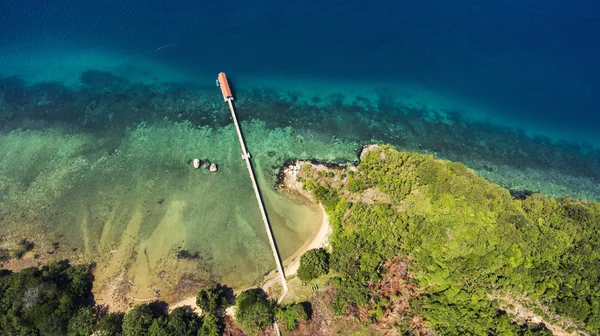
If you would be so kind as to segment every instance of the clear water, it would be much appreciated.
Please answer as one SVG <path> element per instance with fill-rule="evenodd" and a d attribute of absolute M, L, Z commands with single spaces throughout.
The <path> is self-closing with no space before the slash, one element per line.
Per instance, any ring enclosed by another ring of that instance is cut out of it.
<path fill-rule="evenodd" d="M 290 158 L 312 158 L 329 161 L 354 161 L 356 147 L 372 142 L 391 143 L 401 148 L 428 152 L 443 158 L 462 161 L 489 179 L 518 191 L 539 191 L 555 196 L 600 198 L 600 133 L 598 110 L 600 103 L 600 5 L 592 1 L 437 1 L 380 2 L 376 5 L 354 0 L 325 3 L 311 0 L 295 3 L 268 1 L 102 1 L 78 0 L 20 1 L 8 0 L 0 3 L 0 222 L 0 235 L 41 234 L 41 239 L 61 241 L 64 256 L 111 265 L 100 272 L 107 282 L 126 268 L 137 287 L 166 288 L 179 280 L 156 277 L 163 272 L 195 277 L 196 282 L 215 280 L 241 286 L 257 281 L 274 266 L 227 109 L 213 83 L 217 73 L 224 70 L 230 78 L 248 146 L 252 151 L 278 243 L 284 257 L 292 254 L 320 223 L 319 212 L 291 202 L 271 188 L 279 168 Z M 194 171 L 189 162 L 194 156 L 218 163 L 220 172 Z M 177 261 L 174 255 L 182 249 L 200 254 L 194 261 Z M 152 290 L 141 289 L 132 296 L 147 297 Z"/>

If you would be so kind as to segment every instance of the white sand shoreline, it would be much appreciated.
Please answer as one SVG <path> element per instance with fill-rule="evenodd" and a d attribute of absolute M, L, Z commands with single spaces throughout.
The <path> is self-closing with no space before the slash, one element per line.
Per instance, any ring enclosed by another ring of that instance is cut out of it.
<path fill-rule="evenodd" d="M 322 218 L 321 223 L 311 236 L 312 238 L 304 244 L 289 258 L 283 261 L 285 274 L 286 278 L 296 274 L 299 267 L 301 256 L 309 250 L 328 246 L 331 229 L 329 222 L 329 218 L 325 211 L 324 207 L 319 203 L 322 214 Z M 302 189 L 302 184 L 296 181 L 296 174 L 300 165 L 285 167 L 284 172 L 285 177 L 283 183 L 284 187 L 291 192 L 294 192 L 308 198 L 314 202 L 315 200 L 306 191 Z M 279 283 L 280 279 L 275 269 L 272 272 L 265 276 L 264 281 L 261 287 L 265 292 L 274 285 Z M 196 310 L 198 309 L 195 304 L 196 297 L 192 296 L 180 301 L 174 304 L 170 305 L 169 310 L 184 306 L 189 306 Z"/>
<path fill-rule="evenodd" d="M 284 264 L 284 270 L 286 278 L 292 275 L 295 275 L 299 267 L 300 259 L 303 254 L 309 250 L 322 247 L 326 247 L 328 244 L 328 239 L 331 233 L 331 228 L 329 224 L 329 218 L 325 212 L 323 205 L 319 204 L 323 216 L 321 224 L 319 228 L 315 232 L 312 239 L 295 253 L 296 256 L 289 262 Z M 196 296 L 191 296 L 169 306 L 169 311 L 179 307 L 188 306 L 198 313 L 201 313 L 196 305 Z M 279 278 L 275 270 L 265 277 L 265 281 L 261 288 L 266 292 L 272 286 L 279 283 Z"/>
<path fill-rule="evenodd" d="M 319 206 L 321 209 L 323 218 L 320 226 L 310 243 L 302 248 L 300 253 L 285 267 L 286 276 L 292 275 L 296 273 L 299 266 L 300 257 L 309 250 L 328 246 L 329 241 L 329 237 L 331 233 L 331 228 L 329 224 L 329 218 L 325 211 L 324 207 L 320 203 Z"/>
<path fill-rule="evenodd" d="M 290 260 L 292 261 L 284 262 L 284 270 L 286 278 L 296 274 L 297 270 L 298 270 L 301 256 L 309 250 L 317 248 L 328 246 L 328 239 L 331 233 L 331 228 L 329 224 L 329 219 L 322 205 L 319 204 L 322 212 L 323 218 L 320 226 L 313 235 L 313 238 L 305 244 L 294 254 L 296 256 Z M 277 278 L 275 271 L 266 276 L 266 280 L 261 287 L 266 293 L 271 286 L 272 286 L 280 282 L 278 276 Z"/>

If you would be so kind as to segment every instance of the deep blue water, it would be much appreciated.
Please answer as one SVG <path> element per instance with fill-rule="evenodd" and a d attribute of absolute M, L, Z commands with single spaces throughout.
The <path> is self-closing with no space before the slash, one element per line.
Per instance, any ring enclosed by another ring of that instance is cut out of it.
<path fill-rule="evenodd" d="M 14 49 L 21 45 L 38 44 L 41 49 L 66 43 L 147 55 L 166 63 L 188 69 L 216 73 L 220 71 L 251 76 L 277 75 L 371 82 L 390 81 L 416 84 L 494 107 L 502 116 L 518 122 L 577 133 L 596 134 L 600 130 L 600 3 L 594 0 L 443 0 L 377 1 L 340 0 L 334 1 L 310 0 L 291 2 L 274 1 L 108 0 L 3 0 L 0 4 L 0 50 Z"/>

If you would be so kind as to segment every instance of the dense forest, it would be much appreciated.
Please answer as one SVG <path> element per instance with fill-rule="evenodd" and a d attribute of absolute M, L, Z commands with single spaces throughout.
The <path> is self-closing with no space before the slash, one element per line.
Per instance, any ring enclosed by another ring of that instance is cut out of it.
<path fill-rule="evenodd" d="M 108 311 L 108 307 L 95 305 L 91 294 L 92 280 L 91 266 L 87 265 L 71 265 L 66 261 L 59 261 L 40 268 L 29 268 L 15 273 L 5 270 L 0 271 L 0 335 L 33 336 L 37 335 L 76 336 L 205 336 L 254 334 L 263 332 L 277 321 L 284 331 L 293 331 L 299 323 L 308 319 L 306 304 L 279 305 L 270 299 L 259 289 L 251 289 L 241 292 L 236 298 L 230 288 L 219 285 L 214 285 L 199 292 L 196 299 L 196 304 L 200 309 L 201 315 L 194 312 L 191 307 L 179 307 L 169 311 L 165 303 L 159 301 L 138 305 L 125 314 Z M 235 302 L 235 324 L 224 310 Z"/>
<path fill-rule="evenodd" d="M 551 198 L 538 194 L 513 192 L 484 180 L 460 163 L 437 160 L 431 156 L 396 150 L 389 146 L 365 148 L 358 167 L 335 168 L 318 165 L 303 165 L 297 178 L 326 208 L 333 229 L 329 266 L 336 276 L 332 281 L 334 289 L 332 308 L 337 315 L 352 316 L 366 324 L 385 323 L 390 329 L 404 334 L 432 332 L 445 335 L 484 334 L 551 334 L 550 330 L 600 332 L 600 203 L 566 198 Z"/>

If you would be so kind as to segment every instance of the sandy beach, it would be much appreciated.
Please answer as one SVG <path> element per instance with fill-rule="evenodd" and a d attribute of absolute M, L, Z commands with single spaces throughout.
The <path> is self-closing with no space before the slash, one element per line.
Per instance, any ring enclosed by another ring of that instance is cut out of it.
<path fill-rule="evenodd" d="M 329 219 L 322 205 L 320 205 L 321 210 L 323 215 L 321 224 L 317 230 L 316 229 L 311 239 L 299 250 L 294 255 L 296 256 L 284 263 L 284 270 L 286 277 L 296 274 L 298 269 L 301 256 L 308 250 L 316 248 L 324 247 L 328 245 L 328 239 L 331 232 L 331 228 L 329 225 Z M 196 297 L 192 296 L 173 304 L 168 308 L 172 310 L 178 307 L 188 306 L 198 313 L 200 312 L 195 303 Z M 265 277 L 265 282 L 261 287 L 265 292 L 272 286 L 280 282 L 276 272 L 271 273 Z"/>
<path fill-rule="evenodd" d="M 322 205 L 318 204 L 321 210 L 322 218 L 320 226 L 314 230 L 309 240 L 290 257 L 283 261 L 286 279 L 294 274 L 298 271 L 301 256 L 309 250 L 328 246 L 328 239 L 331 232 L 331 228 L 329 224 L 329 219 Z M 302 189 L 302 184 L 296 181 L 297 173 L 299 169 L 299 165 L 286 167 L 283 172 L 285 175 L 281 185 L 289 192 L 295 193 L 314 201 L 310 193 Z M 265 276 L 264 282 L 261 288 L 266 292 L 274 285 L 279 283 L 280 280 L 275 270 Z M 178 307 L 187 306 L 197 309 L 195 305 L 195 295 L 180 301 L 174 304 L 170 305 L 170 310 L 174 309 Z"/>
<path fill-rule="evenodd" d="M 322 205 L 320 205 L 323 217 L 321 225 L 315 232 L 310 240 L 297 251 L 291 259 L 284 261 L 284 270 L 286 278 L 287 278 L 295 274 L 298 270 L 301 256 L 309 250 L 317 248 L 328 246 L 328 238 L 331 233 L 331 229 L 329 225 L 329 219 Z M 261 287 L 266 293 L 271 286 L 279 283 L 279 278 L 275 272 L 271 272 L 266 278 L 266 281 Z"/>

